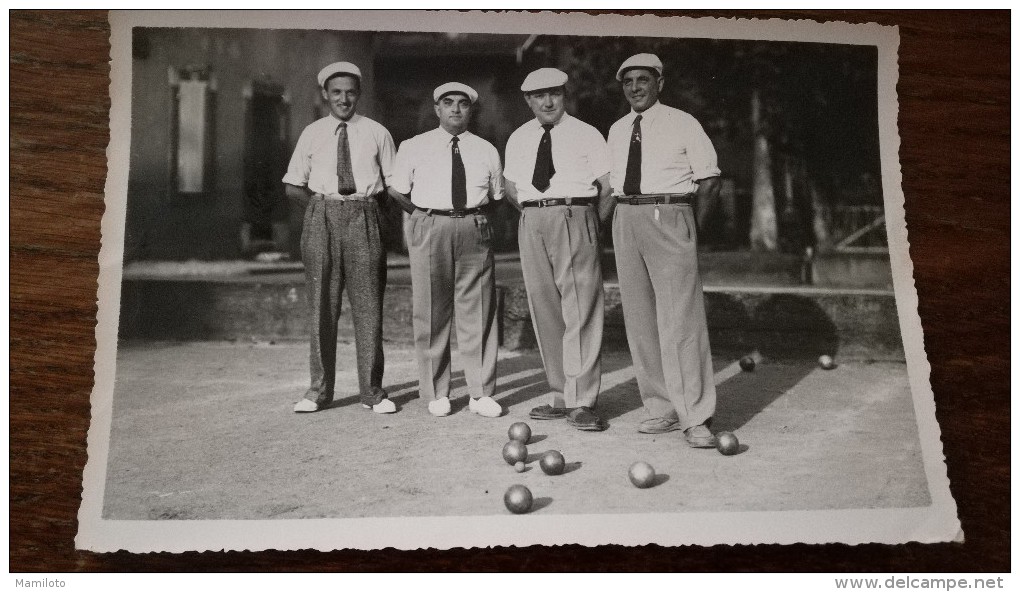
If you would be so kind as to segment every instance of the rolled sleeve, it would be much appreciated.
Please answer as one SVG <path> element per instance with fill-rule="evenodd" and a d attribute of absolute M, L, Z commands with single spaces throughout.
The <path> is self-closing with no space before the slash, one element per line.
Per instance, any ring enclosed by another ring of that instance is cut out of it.
<path fill-rule="evenodd" d="M 504 180 L 503 171 L 498 152 L 492 147 L 490 154 L 490 198 L 493 200 L 502 200 L 504 196 Z"/>
<path fill-rule="evenodd" d="M 509 138 L 505 151 L 505 157 L 506 161 L 503 176 L 517 185 L 524 181 L 530 181 L 530 179 L 524 179 L 525 174 L 524 170 L 525 166 L 523 162 L 524 158 L 524 150 L 520 133 L 515 133 Z"/>
<path fill-rule="evenodd" d="M 378 141 L 379 149 L 378 155 L 381 172 L 387 186 L 392 186 L 392 178 L 395 166 L 395 149 L 394 142 L 390 133 L 383 128 L 380 133 L 380 137 Z"/>
<path fill-rule="evenodd" d="M 688 137 L 691 138 L 687 148 L 688 157 L 694 181 L 722 175 L 718 167 L 717 154 L 710 139 L 699 122 L 691 117 L 689 124 Z"/>
<path fill-rule="evenodd" d="M 414 145 L 408 141 L 402 142 L 393 159 L 393 163 L 390 174 L 385 177 L 387 185 L 400 193 L 407 195 L 411 193 L 414 168 Z"/>
<path fill-rule="evenodd" d="M 597 132 L 589 138 L 590 151 L 587 155 L 590 172 L 595 179 L 600 178 L 606 174 L 611 172 L 611 159 L 607 143 L 604 138 Z"/>
<path fill-rule="evenodd" d="M 307 132 L 303 132 L 300 136 L 289 163 L 287 171 L 282 180 L 285 183 L 296 186 L 306 186 L 308 182 L 311 169 L 311 155 L 308 150 L 308 145 L 309 141 Z"/>

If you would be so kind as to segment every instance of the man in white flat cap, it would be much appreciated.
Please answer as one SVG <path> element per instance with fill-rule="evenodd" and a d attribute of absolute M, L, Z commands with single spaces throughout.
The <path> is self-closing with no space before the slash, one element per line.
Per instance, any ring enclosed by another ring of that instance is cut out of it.
<path fill-rule="evenodd" d="M 499 417 L 504 410 L 494 399 L 498 340 L 495 316 L 494 260 L 491 248 L 492 233 L 485 207 L 503 198 L 502 168 L 497 150 L 490 143 L 467 130 L 478 92 L 459 81 L 438 86 L 432 95 L 440 127 L 401 142 L 388 193 L 410 214 L 404 227 L 412 274 L 413 326 L 420 395 L 428 401 L 429 412 L 436 417 L 450 415 L 451 315 L 455 316 L 458 344 L 469 395 L 469 410 L 485 417 Z"/>
<path fill-rule="evenodd" d="M 305 208 L 301 245 L 310 309 L 311 352 L 310 357 L 311 384 L 303 398 L 295 404 L 294 411 L 300 413 L 316 412 L 326 407 L 334 400 L 338 323 L 341 307 L 341 293 L 346 287 L 353 317 L 360 399 L 363 406 L 377 413 L 392 413 L 397 409 L 382 387 L 384 363 L 382 344 L 382 304 L 386 278 L 385 255 L 379 236 L 380 200 L 386 191 L 385 179 L 391 174 L 395 150 L 391 135 L 382 125 L 355 112 L 361 93 L 361 73 L 358 67 L 348 62 L 337 62 L 324 67 L 317 76 L 323 99 L 328 103 L 330 114 L 306 126 L 299 139 L 283 181 L 289 198 Z"/>
<path fill-rule="evenodd" d="M 617 203 L 613 225 L 613 237 L 626 330 L 642 401 L 649 416 L 638 428 L 639 432 L 657 434 L 681 429 L 689 446 L 699 448 L 715 447 L 715 438 L 708 426 L 715 411 L 716 397 L 703 294 L 697 259 L 694 202 L 717 195 L 719 171 L 715 149 L 699 122 L 690 114 L 657 102 L 664 83 L 662 62 L 656 55 L 644 53 L 631 56 L 619 67 L 616 77 L 632 110 L 612 126 L 607 139 L 612 158 L 611 186 Z"/>
<path fill-rule="evenodd" d="M 531 419 L 565 419 L 575 428 L 586 431 L 603 431 L 608 425 L 595 411 L 601 383 L 601 349 L 604 313 L 604 291 L 600 260 L 600 232 L 599 201 L 610 193 L 610 160 L 605 140 L 595 128 L 565 113 L 566 73 L 554 68 L 542 68 L 529 73 L 520 88 L 535 117 L 512 133 L 506 147 L 505 183 L 507 196 L 521 211 L 518 234 L 522 269 L 534 328 L 551 393 L 550 402 L 530 410 Z"/>

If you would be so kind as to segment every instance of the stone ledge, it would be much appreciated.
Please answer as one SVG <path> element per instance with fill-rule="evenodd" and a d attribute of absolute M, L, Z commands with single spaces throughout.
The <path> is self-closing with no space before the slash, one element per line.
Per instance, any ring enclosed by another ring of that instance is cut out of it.
<path fill-rule="evenodd" d="M 904 356 L 894 295 L 891 291 L 858 289 L 713 287 L 705 289 L 706 305 L 712 349 L 737 355 L 756 351 L 765 358 L 779 359 L 817 356 L 823 353 L 858 359 L 902 360 Z M 307 334 L 307 303 L 303 282 L 271 282 L 173 281 L 129 278 L 123 282 L 119 334 L 123 339 L 220 340 L 304 340 Z M 500 285 L 497 290 L 501 345 L 509 349 L 536 348 L 524 285 Z M 385 289 L 384 340 L 411 344 L 411 287 L 393 284 Z M 604 345 L 609 348 L 627 348 L 619 288 L 614 284 L 606 285 L 606 319 Z M 339 329 L 342 340 L 353 339 L 348 303 L 345 298 Z"/>

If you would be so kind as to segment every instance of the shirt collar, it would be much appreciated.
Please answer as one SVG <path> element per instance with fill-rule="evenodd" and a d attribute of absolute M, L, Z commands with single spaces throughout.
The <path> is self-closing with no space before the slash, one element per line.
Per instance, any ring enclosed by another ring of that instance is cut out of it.
<path fill-rule="evenodd" d="M 343 121 L 338 118 L 330 111 L 329 117 L 330 115 L 333 125 L 333 133 L 335 134 L 339 131 L 340 125 Z M 358 113 L 356 113 L 347 121 L 348 127 L 356 125 L 362 116 Z"/>
<path fill-rule="evenodd" d="M 553 124 L 553 129 L 559 128 L 563 124 L 571 117 L 569 113 L 565 112 L 557 123 Z M 537 130 L 541 130 L 543 125 L 536 117 L 531 120 L 533 128 Z"/>
<path fill-rule="evenodd" d="M 442 139 L 445 144 L 450 144 L 455 136 L 444 129 L 441 126 L 436 129 L 438 136 Z M 465 140 L 473 134 L 468 130 L 466 130 L 460 134 L 456 136 L 461 141 Z"/>
<path fill-rule="evenodd" d="M 661 111 L 662 103 L 657 100 L 656 103 L 644 111 L 640 113 L 643 120 L 647 120 L 654 119 L 657 114 Z M 631 112 L 631 121 L 637 117 L 638 113 L 632 109 Z"/>

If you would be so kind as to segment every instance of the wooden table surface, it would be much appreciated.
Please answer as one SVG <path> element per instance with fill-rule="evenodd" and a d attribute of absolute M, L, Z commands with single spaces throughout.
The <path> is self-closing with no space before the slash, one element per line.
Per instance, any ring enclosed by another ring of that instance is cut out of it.
<path fill-rule="evenodd" d="M 735 13 L 746 16 L 873 22 L 900 26 L 900 137 L 907 224 L 926 347 L 951 484 L 967 540 L 962 544 L 740 546 L 731 548 L 585 547 L 435 551 L 243 552 L 132 555 L 128 553 L 99 554 L 74 550 L 93 383 L 94 330 L 109 109 L 109 28 L 105 12 L 11 12 L 10 96 L 11 154 L 10 256 L 10 571 L 358 570 L 529 571 L 559 570 L 802 571 L 1010 571 L 1009 181 L 1010 16 L 1005 12 L 788 11 Z M 693 16 L 734 16 L 733 12 L 688 12 Z"/>

